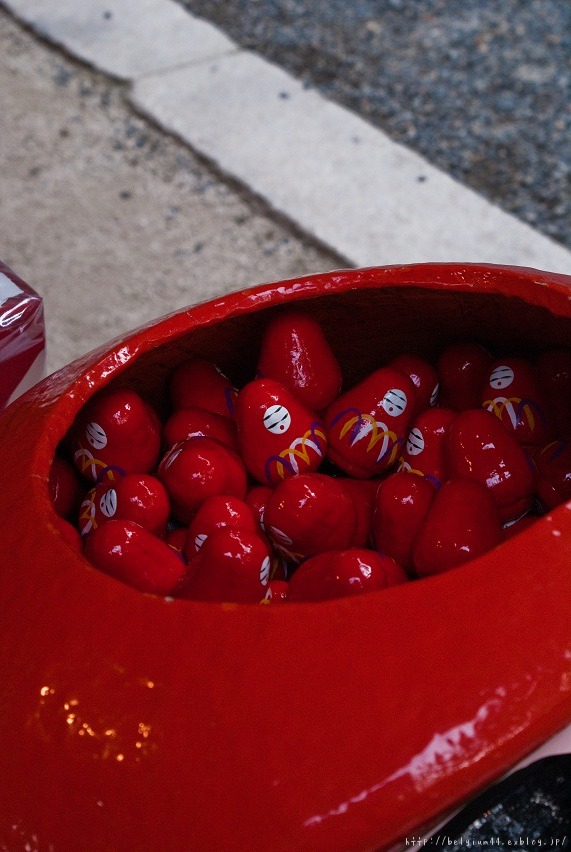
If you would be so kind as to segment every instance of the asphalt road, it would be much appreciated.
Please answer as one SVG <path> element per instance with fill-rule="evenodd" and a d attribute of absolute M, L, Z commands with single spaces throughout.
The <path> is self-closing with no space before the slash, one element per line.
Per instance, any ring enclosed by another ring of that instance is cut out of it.
<path fill-rule="evenodd" d="M 353 0 L 350 4 L 344 0 L 179 0 L 184 7 L 219 26 L 240 45 L 251 48 L 373 123 L 395 140 L 406 144 L 452 176 L 562 244 L 571 247 L 569 184 L 571 5 L 560 0 Z"/>

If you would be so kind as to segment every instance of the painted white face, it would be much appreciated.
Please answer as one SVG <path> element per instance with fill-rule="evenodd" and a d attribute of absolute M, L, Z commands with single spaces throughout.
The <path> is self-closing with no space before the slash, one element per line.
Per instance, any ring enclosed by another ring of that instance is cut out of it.
<path fill-rule="evenodd" d="M 107 444 L 107 437 L 103 428 L 95 422 L 91 422 L 87 424 L 86 431 L 86 438 L 93 448 L 97 450 L 103 449 Z"/>
<path fill-rule="evenodd" d="M 196 535 L 194 542 L 195 547 L 196 551 L 200 550 L 204 542 L 207 538 L 208 536 L 205 534 L 200 534 L 200 533 Z"/>
<path fill-rule="evenodd" d="M 514 371 L 508 366 L 499 366 L 492 371 L 489 382 L 491 387 L 495 389 L 502 389 L 511 385 L 514 379 Z"/>
<path fill-rule="evenodd" d="M 183 445 L 175 445 L 167 454 L 164 458 L 162 464 L 163 469 L 166 470 L 170 467 L 182 452 L 183 450 Z"/>
<path fill-rule="evenodd" d="M 266 556 L 263 561 L 260 570 L 260 581 L 262 585 L 267 585 L 269 581 L 271 565 L 271 562 L 269 556 Z"/>
<path fill-rule="evenodd" d="M 291 538 L 284 532 L 280 530 L 274 526 L 270 526 L 269 530 L 271 538 L 273 539 L 275 543 L 283 545 L 291 545 L 293 542 Z"/>
<path fill-rule="evenodd" d="M 425 445 L 424 438 L 421 431 L 417 428 L 413 428 L 410 432 L 407 440 L 406 449 L 407 454 L 412 456 L 420 454 L 423 450 Z"/>
<path fill-rule="evenodd" d="M 266 409 L 263 419 L 264 427 L 270 432 L 274 434 L 283 434 L 288 430 L 291 424 L 291 416 L 288 410 L 283 405 L 272 405 Z"/>
<path fill-rule="evenodd" d="M 115 515 L 117 508 L 117 495 L 115 489 L 110 489 L 104 493 L 100 499 L 99 503 L 99 507 L 103 515 L 111 519 Z"/>
<path fill-rule="evenodd" d="M 385 393 L 381 405 L 387 414 L 392 417 L 399 417 L 404 411 L 407 404 L 407 397 L 404 391 L 394 388 Z"/>

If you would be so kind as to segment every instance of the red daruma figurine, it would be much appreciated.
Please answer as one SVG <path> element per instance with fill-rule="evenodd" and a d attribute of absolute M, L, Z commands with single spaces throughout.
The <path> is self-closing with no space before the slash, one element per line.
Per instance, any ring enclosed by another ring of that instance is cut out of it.
<path fill-rule="evenodd" d="M 376 493 L 372 527 L 372 541 L 375 549 L 395 559 L 409 575 L 414 575 L 413 555 L 415 544 L 423 524 L 437 491 L 427 478 L 404 472 L 398 472 L 387 477 L 381 483 Z"/>
<path fill-rule="evenodd" d="M 243 499 L 247 490 L 247 477 L 245 467 L 237 454 L 213 439 L 205 438 L 192 438 L 174 445 L 161 460 L 157 473 L 158 478 L 164 485 L 171 499 L 173 512 L 177 519 L 184 524 L 189 523 L 206 499 L 214 495 L 231 495 Z"/>
<path fill-rule="evenodd" d="M 299 567 L 293 575 L 288 587 L 287 596 L 288 601 L 319 601 L 376 591 L 407 582 L 408 578 L 402 568 L 393 558 L 368 549 L 353 548 L 345 550 L 335 550 L 322 553 L 310 558 Z"/>
<path fill-rule="evenodd" d="M 104 480 L 94 486 L 87 494 L 81 505 L 79 516 L 79 528 L 82 535 L 88 535 L 95 529 L 112 519 L 133 521 L 158 537 L 162 537 L 165 533 L 170 511 L 170 501 L 165 488 L 159 480 L 148 474 L 129 474 L 114 481 Z"/>
<path fill-rule="evenodd" d="M 453 410 L 444 408 L 428 408 L 415 418 L 407 438 L 400 460 L 399 470 L 403 470 L 426 477 L 438 488 L 445 482 L 448 477 L 446 438 L 449 425 L 457 415 Z"/>
<path fill-rule="evenodd" d="M 187 571 L 186 563 L 177 553 L 161 540 L 133 521 L 112 519 L 96 529 L 86 538 L 85 557 L 95 566 L 105 573 L 141 591 L 164 596 L 172 594 L 181 582 Z"/>
<path fill-rule="evenodd" d="M 414 566 L 419 577 L 437 574 L 459 566 L 485 553 L 502 542 L 502 530 L 493 495 L 484 483 L 474 479 L 458 478 L 449 480 L 436 494 L 424 520 L 414 548 L 413 558 Z"/>
<path fill-rule="evenodd" d="M 440 404 L 451 408 L 457 411 L 462 411 L 478 407 L 481 401 L 481 391 L 489 376 L 492 359 L 489 353 L 481 346 L 473 342 L 454 343 L 442 352 L 438 361 L 437 369 L 440 381 Z"/>
<path fill-rule="evenodd" d="M 342 378 L 340 367 L 327 341 L 319 323 L 307 314 L 292 311 L 274 318 L 267 327 L 264 333 L 258 369 L 259 376 L 277 380 L 290 390 L 297 399 L 310 410 L 321 411 L 334 401 L 339 394 Z"/>
<path fill-rule="evenodd" d="M 532 504 L 535 485 L 535 471 L 526 453 L 510 431 L 491 413 L 483 409 L 472 409 L 459 413 L 450 425 L 447 434 L 447 440 L 450 478 L 470 478 L 478 480 L 488 488 L 494 498 L 502 523 L 516 519 L 527 512 Z"/>
<path fill-rule="evenodd" d="M 390 365 L 400 370 L 410 377 L 415 387 L 416 395 L 413 416 L 415 417 L 428 408 L 437 404 L 439 393 L 439 382 L 437 372 L 429 362 L 417 356 L 410 354 L 403 354 L 392 361 Z"/>
<path fill-rule="evenodd" d="M 265 512 L 265 526 L 267 534 L 274 544 L 275 549 L 289 561 L 298 563 L 306 558 L 328 550 L 345 549 L 351 546 L 355 535 L 357 520 L 355 504 L 340 480 L 318 473 L 308 473 L 286 479 L 275 488 L 268 501 Z"/>
<path fill-rule="evenodd" d="M 537 446 L 546 443 L 549 430 L 545 412 L 545 403 L 534 366 L 521 358 L 507 358 L 493 363 L 482 393 L 482 406 L 496 415 L 511 432 L 520 444 Z"/>
<path fill-rule="evenodd" d="M 236 391 L 228 379 L 215 364 L 204 359 L 194 358 L 180 365 L 171 376 L 170 387 L 170 394 L 174 410 L 198 407 L 226 417 L 232 416 Z"/>
<path fill-rule="evenodd" d="M 411 379 L 400 370 L 392 367 L 386 367 L 378 370 L 342 396 L 328 408 L 325 417 L 329 447 L 328 453 L 332 462 L 351 476 L 363 479 L 379 474 L 391 466 L 397 459 L 407 433 L 415 402 L 415 388 Z"/>
<path fill-rule="evenodd" d="M 316 415 L 307 409 L 279 382 L 268 379 L 258 379 L 247 384 L 239 393 L 236 403 L 235 416 L 238 432 L 238 442 L 242 458 L 250 474 L 262 484 L 275 485 L 290 476 L 313 471 L 320 465 L 325 454 L 327 442 L 323 425 Z"/>
<path fill-rule="evenodd" d="M 241 528 L 219 527 L 208 536 L 192 561 L 187 575 L 176 592 L 178 597 L 195 600 L 259 604 L 265 598 L 270 580 L 271 561 L 268 547 L 255 532 Z"/>
<path fill-rule="evenodd" d="M 95 482 L 104 478 L 116 479 L 118 475 L 150 472 L 157 462 L 161 446 L 160 423 L 154 410 L 140 398 L 136 392 L 125 388 L 105 391 L 91 400 L 81 412 L 74 426 L 75 451 L 74 460 L 77 467 L 83 475 Z"/>

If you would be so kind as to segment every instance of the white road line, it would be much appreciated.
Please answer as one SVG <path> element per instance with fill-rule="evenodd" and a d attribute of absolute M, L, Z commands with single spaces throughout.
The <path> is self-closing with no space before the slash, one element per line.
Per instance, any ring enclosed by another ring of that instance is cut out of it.
<path fill-rule="evenodd" d="M 456 261 L 512 264 L 571 274 L 571 252 L 470 190 L 348 110 L 334 104 L 271 63 L 239 47 L 216 28 L 191 15 L 169 0 L 5 0 L 3 5 L 43 35 L 104 72 L 131 82 L 131 104 L 266 200 L 268 204 L 356 266 L 433 261 Z"/>

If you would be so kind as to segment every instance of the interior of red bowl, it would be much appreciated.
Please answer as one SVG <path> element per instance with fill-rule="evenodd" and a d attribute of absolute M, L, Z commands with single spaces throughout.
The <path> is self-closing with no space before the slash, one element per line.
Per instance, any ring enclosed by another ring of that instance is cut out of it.
<path fill-rule="evenodd" d="M 492 553 L 452 573 L 360 599 L 277 608 L 173 602 L 140 593 L 96 572 L 60 538 L 48 495 L 47 478 L 52 457 L 83 403 L 104 385 L 117 384 L 134 388 L 164 415 L 168 412 L 167 379 L 174 368 L 193 355 L 214 360 L 238 386 L 253 377 L 263 330 L 272 315 L 295 303 L 320 322 L 342 368 L 346 388 L 405 351 L 433 359 L 447 342 L 474 339 L 498 353 L 532 356 L 546 347 L 569 345 L 571 306 L 565 278 L 532 271 L 488 267 L 430 266 L 334 273 L 244 291 L 167 318 L 85 358 L 29 394 L 0 424 L 1 485 L 12 490 L 15 506 L 4 517 L 6 547 L 31 568 L 6 576 L 1 601 L 14 668 L 5 719 L 21 745 L 18 761 L 1 754 L 19 783 L 0 795 L 0 812 L 5 824 L 22 824 L 67 849 L 87 825 L 101 848 L 118 848 L 128 838 L 140 848 L 231 848 L 238 828 L 250 849 L 384 849 L 480 787 L 564 724 L 569 715 L 569 638 L 563 622 L 571 512 L 559 510 L 522 535 L 500 560 Z M 129 757 L 131 734 L 111 740 L 105 732 L 126 729 L 127 722 L 150 726 L 154 751 L 138 736 L 144 760 Z M 54 817 L 69 797 L 75 813 L 64 826 Z M 18 480 L 15 448 L 25 456 L 23 482 Z M 40 795 L 49 803 L 39 816 L 34 804 Z"/>
<path fill-rule="evenodd" d="M 190 357 L 213 359 L 238 387 L 254 377 L 263 330 L 274 315 L 294 303 L 300 310 L 306 310 L 319 321 L 342 367 L 345 387 L 351 386 L 377 368 L 403 353 L 411 353 L 434 360 L 448 342 L 475 340 L 490 348 L 494 353 L 531 356 L 547 347 L 569 345 L 569 318 L 553 314 L 547 307 L 524 300 L 529 293 L 522 293 L 534 282 L 524 280 L 510 292 L 509 281 L 502 288 L 503 292 L 479 292 L 478 287 L 479 276 L 475 269 L 473 281 L 464 289 L 428 289 L 430 276 L 426 286 L 385 285 L 379 288 L 371 274 L 371 286 L 355 290 L 345 286 L 331 292 L 322 287 L 316 295 L 311 288 L 287 291 L 287 298 L 283 301 L 277 289 L 271 304 L 252 298 L 251 312 L 242 312 L 190 331 L 145 353 L 120 373 L 119 381 L 137 390 L 163 410 L 167 407 L 166 386 L 168 377 L 174 368 Z"/>

